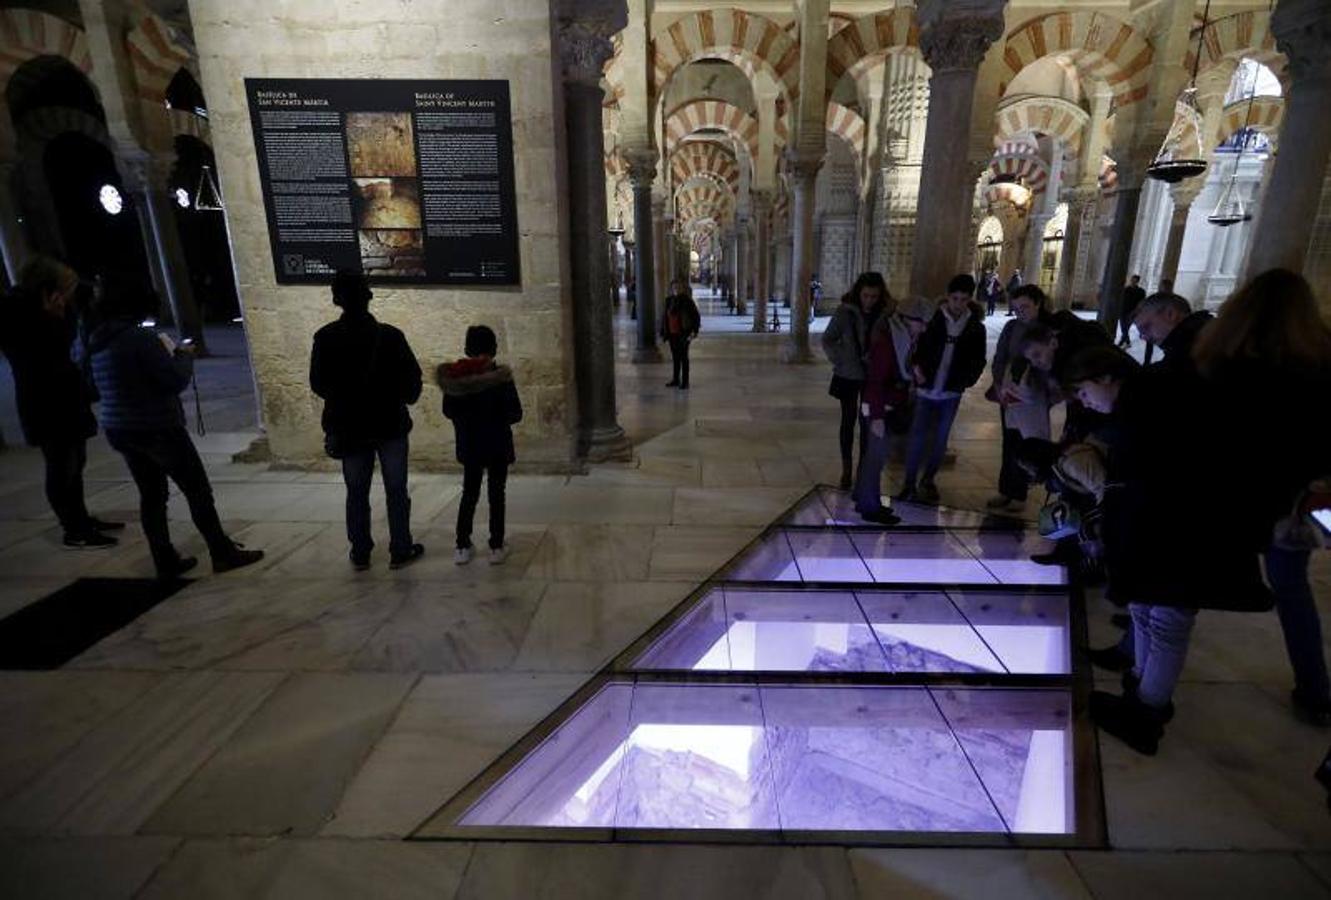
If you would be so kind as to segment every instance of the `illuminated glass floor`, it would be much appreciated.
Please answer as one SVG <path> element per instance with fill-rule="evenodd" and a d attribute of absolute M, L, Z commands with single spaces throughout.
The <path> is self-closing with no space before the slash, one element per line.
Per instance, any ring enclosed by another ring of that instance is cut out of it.
<path fill-rule="evenodd" d="M 1073 671 L 1072 640 L 1085 629 L 1062 569 L 1034 566 L 1026 557 L 1044 546 L 1021 531 L 1022 522 L 929 507 L 902 507 L 904 526 L 888 529 L 863 527 L 845 515 L 845 495 L 822 487 L 810 494 L 423 825 L 413 837 L 482 839 L 680 840 L 717 839 L 775 842 L 1103 845 L 1095 744 L 1083 710 L 1089 678 Z"/>

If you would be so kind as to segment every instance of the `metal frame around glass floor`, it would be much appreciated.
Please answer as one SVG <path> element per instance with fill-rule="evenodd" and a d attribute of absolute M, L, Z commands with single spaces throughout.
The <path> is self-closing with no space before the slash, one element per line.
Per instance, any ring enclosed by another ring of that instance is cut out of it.
<path fill-rule="evenodd" d="M 1104 847 L 1106 835 L 1098 746 L 1086 707 L 1093 679 L 1076 647 L 1086 645 L 1084 602 L 1078 586 L 1048 583 L 1060 570 L 1041 570 L 1038 584 L 1004 580 L 1021 569 L 989 571 L 979 538 L 1006 547 L 1009 561 L 1030 550 L 1024 521 L 932 507 L 902 506 L 905 524 L 890 529 L 853 523 L 847 514 L 845 494 L 820 486 L 805 496 L 445 804 L 411 835 L 412 839 L 941 846 Z M 785 727 L 868 729 L 892 722 L 891 716 L 934 717 L 933 731 L 953 739 L 958 776 L 981 787 L 1001 828 L 948 829 L 821 828 L 826 815 L 777 816 L 771 827 L 640 827 L 633 815 L 621 815 L 619 794 L 613 819 L 592 825 L 472 824 L 492 809 L 521 810 L 534 794 L 569 796 L 618 768 L 621 779 L 631 743 L 645 722 L 704 722 L 760 738 L 766 788 L 778 809 L 782 799 L 773 774 L 784 760 L 771 747 L 769 732 Z M 839 615 L 824 620 L 868 634 L 868 671 L 823 671 L 758 667 L 752 657 L 736 666 L 737 652 L 724 667 L 670 667 L 671 658 L 693 662 L 726 641 L 736 620 L 744 620 L 777 594 L 808 596 L 815 605 L 829 596 Z M 1000 720 L 1005 713 L 984 708 L 1016 703 L 1023 722 L 1040 720 L 1066 735 L 1066 785 L 1058 785 L 1071 808 L 1063 831 L 1027 832 L 1012 827 L 1014 797 L 996 798 L 984 776 L 983 748 L 967 738 L 967 727 Z M 967 547 L 991 581 L 978 584 L 872 580 L 891 567 L 850 564 L 861 580 L 793 580 L 784 566 L 776 572 L 788 580 L 731 579 L 775 541 L 797 542 L 829 536 L 854 548 L 875 540 L 910 546 L 913 541 Z M 982 643 L 983 658 L 942 671 L 894 670 L 874 612 L 904 596 L 917 600 L 924 594 L 940 609 L 955 608 Z M 1022 664 L 986 638 L 978 613 L 1019 596 L 1039 608 L 1066 599 L 1065 653 L 1047 663 Z M 566 747 L 558 764 L 523 766 L 562 744 Z M 638 695 L 651 700 L 660 713 L 633 712 Z M 736 607 L 726 600 L 755 591 L 759 599 Z M 704 608 L 710 603 L 723 609 L 722 618 Z M 706 613 L 702 631 L 693 626 Z"/>

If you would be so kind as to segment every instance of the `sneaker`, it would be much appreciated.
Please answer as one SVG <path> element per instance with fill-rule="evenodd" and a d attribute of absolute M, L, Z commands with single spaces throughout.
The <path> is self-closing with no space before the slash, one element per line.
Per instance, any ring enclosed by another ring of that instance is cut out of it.
<path fill-rule="evenodd" d="M 193 557 L 178 557 L 173 563 L 157 568 L 157 577 L 160 579 L 169 579 L 178 577 L 195 568 L 198 562 L 197 558 Z"/>
<path fill-rule="evenodd" d="M 919 487 L 917 494 L 920 502 L 927 504 L 937 504 L 941 498 L 937 486 L 932 482 L 922 482 Z"/>
<path fill-rule="evenodd" d="M 916 490 L 914 486 L 906 485 L 892 498 L 896 501 L 901 502 L 914 502 L 916 498 Z"/>
<path fill-rule="evenodd" d="M 499 565 L 504 563 L 508 556 L 508 547 L 506 546 L 495 547 L 490 549 L 489 562 L 490 565 Z"/>
<path fill-rule="evenodd" d="M 455 549 L 454 558 L 455 564 L 460 566 L 465 565 L 472 561 L 474 553 L 473 548 L 469 547 L 460 547 Z"/>
<path fill-rule="evenodd" d="M 1149 756 L 1155 756 L 1164 731 L 1160 714 L 1140 702 L 1135 696 L 1119 696 L 1100 691 L 1093 691 L 1090 700 L 1091 718 L 1099 728 L 1122 741 L 1138 753 Z"/>
<path fill-rule="evenodd" d="M 866 522 L 879 525 L 890 526 L 900 524 L 901 518 L 886 508 L 881 508 L 864 512 L 859 512 L 860 517 Z"/>
<path fill-rule="evenodd" d="M 231 552 L 220 557 L 213 557 L 213 574 L 220 574 L 255 564 L 264 558 L 264 550 L 246 550 L 240 544 L 236 544 Z"/>
<path fill-rule="evenodd" d="M 673 380 L 666 383 L 665 384 L 666 387 L 679 387 L 679 382 Z"/>
<path fill-rule="evenodd" d="M 117 545 L 119 540 L 89 529 L 83 532 L 66 532 L 63 537 L 63 543 L 65 547 L 73 549 L 105 549 Z"/>
<path fill-rule="evenodd" d="M 1140 680 L 1130 668 L 1122 674 L 1121 683 L 1124 696 L 1136 699 Z M 1164 708 L 1155 710 L 1162 724 L 1167 724 L 1174 718 L 1175 708 L 1171 700 Z"/>
<path fill-rule="evenodd" d="M 1325 699 L 1312 699 L 1296 688 L 1291 693 L 1291 699 L 1296 717 L 1308 724 L 1318 727 L 1331 727 L 1331 700 Z"/>
<path fill-rule="evenodd" d="M 359 572 L 365 571 L 371 568 L 371 557 L 368 553 L 361 555 L 354 553 L 350 553 L 350 561 L 354 571 Z"/>
<path fill-rule="evenodd" d="M 405 555 L 395 555 L 390 558 L 389 568 L 392 570 L 400 569 L 409 565 L 422 557 L 425 551 L 424 545 L 418 543 L 414 543 Z"/>
<path fill-rule="evenodd" d="M 1088 658 L 1094 667 L 1108 671 L 1119 673 L 1129 671 L 1134 663 L 1134 659 L 1122 651 L 1116 644 L 1108 647 L 1097 649 L 1093 649 L 1088 652 Z"/>
<path fill-rule="evenodd" d="M 102 520 L 95 517 L 89 517 L 87 524 L 91 529 L 102 532 L 123 530 L 126 527 L 124 522 L 118 522 Z"/>

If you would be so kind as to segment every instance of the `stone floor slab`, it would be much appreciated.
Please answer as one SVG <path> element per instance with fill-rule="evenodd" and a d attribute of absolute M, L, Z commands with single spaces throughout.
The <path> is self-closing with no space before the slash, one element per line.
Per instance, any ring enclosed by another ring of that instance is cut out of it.
<path fill-rule="evenodd" d="M 0 896 L 28 900 L 127 900 L 135 896 L 178 847 L 179 839 L 154 837 L 87 838 L 42 838 L 0 838 Z"/>
<path fill-rule="evenodd" d="M 1121 852 L 1117 853 L 1076 852 L 1069 854 L 1073 864 L 1097 900 L 1138 900 L 1145 897 L 1166 897 L 1176 900 L 1246 900 L 1256 897 L 1278 897 L 1284 900 L 1308 900 L 1327 897 L 1326 887 L 1291 854 L 1275 853 Z"/>
<path fill-rule="evenodd" d="M 1016 900 L 1090 900 L 1091 896 L 1064 854 L 1060 851 L 924 849 L 853 849 L 849 855 L 859 897 L 931 900 L 942 896 L 953 900 L 1000 900 L 1007 897 Z"/>

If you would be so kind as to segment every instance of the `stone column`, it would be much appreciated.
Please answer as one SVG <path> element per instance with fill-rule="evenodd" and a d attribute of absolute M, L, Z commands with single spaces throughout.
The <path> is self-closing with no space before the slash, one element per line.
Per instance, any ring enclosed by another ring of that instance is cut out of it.
<path fill-rule="evenodd" d="M 604 235 L 606 210 L 602 124 L 603 93 L 600 84 L 602 66 L 613 55 L 610 22 L 564 19 L 559 25 L 559 48 L 563 71 L 569 188 L 570 248 L 574 322 L 574 364 L 578 402 L 578 454 L 593 462 L 631 458 L 631 447 L 616 418 L 613 316 L 609 298 L 611 279 Z"/>
<path fill-rule="evenodd" d="M 1202 189 L 1203 178 L 1197 177 L 1172 185 L 1170 189 L 1173 207 L 1160 273 L 1160 280 L 1175 280 L 1192 203 Z"/>
<path fill-rule="evenodd" d="M 966 183 L 971 117 L 978 67 L 991 43 L 1003 33 L 1002 1 L 921 0 L 919 8 L 921 50 L 932 71 L 919 196 L 935 200 L 920 204 L 914 236 L 910 285 L 912 292 L 932 297 L 943 290 L 949 278 L 959 270 L 959 235 L 968 229 L 970 194 L 963 203 L 961 186 Z"/>
<path fill-rule="evenodd" d="M 1270 19 L 1270 29 L 1276 38 L 1277 48 L 1286 56 L 1291 80 L 1279 140 L 1279 153 L 1275 156 L 1270 180 L 1254 224 L 1254 241 L 1244 275 L 1245 279 L 1275 266 L 1302 272 L 1317 215 L 1323 181 L 1331 151 L 1331 120 L 1326 111 L 1331 108 L 1331 6 L 1324 0 L 1280 0 Z"/>
<path fill-rule="evenodd" d="M 170 307 L 177 331 L 181 336 L 193 339 L 199 353 L 206 353 L 201 317 L 194 295 L 176 219 L 174 199 L 169 189 L 169 178 L 174 161 L 168 157 L 144 155 L 124 159 L 128 185 L 141 212 L 141 224 L 147 224 L 146 237 L 150 238 L 145 248 L 149 256 L 149 268 L 160 267 L 161 288 Z"/>
<path fill-rule="evenodd" d="M 808 363 L 814 361 L 809 342 L 809 311 L 811 300 L 809 288 L 813 270 L 815 193 L 817 174 L 823 163 L 823 156 L 804 156 L 792 155 L 789 160 L 794 184 L 794 198 L 792 214 L 792 245 L 791 284 L 789 289 L 791 322 L 782 356 L 783 361 L 789 363 Z"/>
<path fill-rule="evenodd" d="M 656 154 L 649 147 L 625 152 L 628 163 L 634 203 L 636 305 L 637 313 L 637 344 L 632 358 L 635 363 L 655 363 L 662 359 L 656 343 L 657 242 L 659 238 L 652 192 L 652 185 L 656 171 Z"/>
<path fill-rule="evenodd" d="M 1043 258 L 1044 232 L 1054 213 L 1051 211 L 1032 213 L 1029 218 L 1022 268 L 1023 282 L 1038 284 Z"/>
<path fill-rule="evenodd" d="M 771 285 L 771 199 L 767 192 L 754 192 L 752 196 L 754 215 L 756 222 L 755 248 L 756 264 L 755 293 L 753 311 L 753 332 L 762 332 L 767 330 L 767 306 Z"/>
<path fill-rule="evenodd" d="M 1122 292 L 1127 282 L 1127 275 L 1141 193 L 1144 166 L 1130 164 L 1120 165 L 1115 204 L 1114 220 L 1110 234 L 1108 253 L 1100 288 L 1099 323 L 1112 334 L 1116 333 L 1122 305 Z"/>
<path fill-rule="evenodd" d="M 2 162 L 0 166 L 0 251 L 3 255 L 4 266 L 11 285 L 16 285 L 20 271 L 31 255 L 31 251 L 20 221 L 17 202 L 13 194 L 12 187 L 16 166 L 15 162 Z"/>
<path fill-rule="evenodd" d="M 1058 274 L 1051 300 L 1055 309 L 1070 309 L 1076 297 L 1076 282 L 1077 260 L 1082 239 L 1083 223 L 1089 206 L 1098 201 L 1099 191 L 1095 183 L 1069 189 L 1063 193 L 1062 200 L 1068 204 L 1068 214 Z"/>
<path fill-rule="evenodd" d="M 745 283 L 748 276 L 747 269 L 747 254 L 748 250 L 747 227 L 747 217 L 737 216 L 733 234 L 731 267 L 732 289 L 737 314 L 744 314 L 746 297 Z"/>

